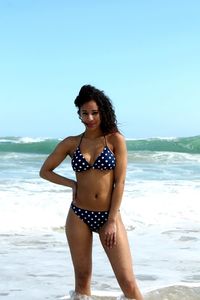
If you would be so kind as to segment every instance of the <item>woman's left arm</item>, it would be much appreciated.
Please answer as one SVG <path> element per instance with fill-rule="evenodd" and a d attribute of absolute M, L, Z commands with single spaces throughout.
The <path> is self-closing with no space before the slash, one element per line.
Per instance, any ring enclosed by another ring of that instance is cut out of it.
<path fill-rule="evenodd" d="M 111 204 L 109 212 L 109 217 L 105 227 L 105 242 L 107 247 L 111 248 L 116 244 L 117 230 L 116 222 L 120 207 L 122 199 L 124 189 L 126 173 L 127 163 L 127 153 L 126 144 L 124 138 L 120 133 L 116 133 L 113 139 L 114 139 L 114 152 L 116 159 L 116 166 L 114 170 L 114 186 L 112 194 Z"/>

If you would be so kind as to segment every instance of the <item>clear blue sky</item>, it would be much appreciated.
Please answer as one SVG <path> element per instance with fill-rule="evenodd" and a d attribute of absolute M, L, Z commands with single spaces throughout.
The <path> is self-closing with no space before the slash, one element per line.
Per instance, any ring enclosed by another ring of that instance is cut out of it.
<path fill-rule="evenodd" d="M 121 130 L 127 138 L 183 136 L 200 135 L 200 0 L 192 0 L 88 0 L 0 0 L 0 136 L 61 137 L 80 133 L 84 129 L 79 121 L 73 102 L 82 84 L 91 84 L 104 91 L 113 101 Z"/>

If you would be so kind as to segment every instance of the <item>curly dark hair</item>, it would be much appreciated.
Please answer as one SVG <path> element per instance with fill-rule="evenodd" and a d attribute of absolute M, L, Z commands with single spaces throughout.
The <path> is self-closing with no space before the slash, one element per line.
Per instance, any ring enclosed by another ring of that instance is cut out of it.
<path fill-rule="evenodd" d="M 98 106 L 100 113 L 101 120 L 101 124 L 100 126 L 103 133 L 106 134 L 117 132 L 119 132 L 115 113 L 112 103 L 108 96 L 105 95 L 104 91 L 102 91 L 90 85 L 85 85 L 81 87 L 79 94 L 75 99 L 74 103 L 78 109 L 78 113 L 80 116 L 80 110 L 81 106 L 87 102 L 92 101 L 92 100 L 96 102 Z"/>

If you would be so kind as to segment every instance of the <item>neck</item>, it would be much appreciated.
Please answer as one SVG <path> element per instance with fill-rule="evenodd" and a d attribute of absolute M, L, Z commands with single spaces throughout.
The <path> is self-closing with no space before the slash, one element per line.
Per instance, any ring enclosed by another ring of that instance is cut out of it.
<path fill-rule="evenodd" d="M 84 137 L 86 138 L 93 139 L 97 138 L 103 135 L 104 135 L 102 131 L 100 129 L 96 130 L 90 130 L 86 129 L 84 133 Z"/>

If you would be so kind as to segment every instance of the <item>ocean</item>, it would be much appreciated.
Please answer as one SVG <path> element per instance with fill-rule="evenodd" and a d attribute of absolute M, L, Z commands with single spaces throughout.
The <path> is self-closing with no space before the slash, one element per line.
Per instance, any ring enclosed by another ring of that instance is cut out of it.
<path fill-rule="evenodd" d="M 175 300 L 200 299 L 200 136 L 194 137 L 178 138 L 127 139 L 128 159 L 128 168 L 124 195 L 121 208 L 121 212 L 128 234 L 133 259 L 134 269 L 141 290 L 147 300 Z M 72 198 L 71 189 L 47 182 L 39 177 L 39 170 L 43 162 L 59 141 L 59 139 L 18 137 L 0 137 L 0 269 L 0 299 L 16 300 L 69 299 L 69 294 L 74 288 L 73 269 L 64 231 L 66 217 Z M 92 292 L 95 299 L 114 299 L 121 293 L 106 256 L 100 244 L 97 234 L 94 234 Z M 58 168 L 58 172 L 71 178 L 75 178 L 68 157 Z"/>

